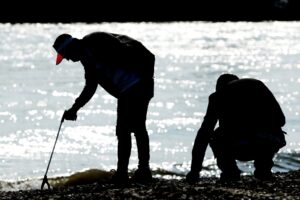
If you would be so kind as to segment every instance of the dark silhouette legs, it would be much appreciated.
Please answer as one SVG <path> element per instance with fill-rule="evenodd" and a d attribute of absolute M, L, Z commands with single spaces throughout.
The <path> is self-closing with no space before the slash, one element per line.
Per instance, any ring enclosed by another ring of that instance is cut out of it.
<path fill-rule="evenodd" d="M 252 143 L 240 145 L 238 143 L 222 139 L 213 139 L 210 143 L 213 153 L 217 160 L 217 165 L 222 172 L 221 175 L 221 180 L 228 181 L 235 181 L 240 179 L 240 172 L 235 160 L 246 161 L 254 160 L 254 165 L 255 169 L 254 174 L 255 177 L 262 180 L 266 180 L 272 178 L 272 174 L 271 170 L 274 164 L 273 160 L 274 154 L 278 151 L 271 147 L 266 144 L 265 145 L 251 144 Z"/>
<path fill-rule="evenodd" d="M 146 129 L 146 118 L 149 102 L 151 98 L 145 96 L 142 91 L 139 87 L 135 87 L 125 95 L 118 99 L 118 103 L 117 114 L 118 112 L 117 120 L 116 133 L 118 140 L 118 156 L 117 173 L 122 174 L 121 177 L 124 177 L 124 173 L 128 178 L 128 168 L 131 151 L 132 144 L 131 137 L 131 133 L 134 133 L 136 141 L 139 162 L 138 165 L 138 169 L 135 174 L 133 178 L 137 181 L 144 180 L 151 180 L 152 178 L 151 172 L 149 166 L 150 155 L 149 138 L 148 133 Z"/>

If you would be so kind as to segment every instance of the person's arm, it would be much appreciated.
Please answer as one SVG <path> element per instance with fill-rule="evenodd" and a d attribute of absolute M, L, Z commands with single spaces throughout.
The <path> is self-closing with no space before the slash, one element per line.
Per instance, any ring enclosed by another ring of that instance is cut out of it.
<path fill-rule="evenodd" d="M 217 116 L 216 110 L 215 99 L 214 94 L 209 97 L 209 101 L 206 114 L 200 128 L 197 133 L 197 135 L 195 139 L 193 148 L 192 153 L 192 157 L 191 170 L 187 176 L 187 181 L 190 182 L 196 182 L 199 177 L 199 173 L 202 169 L 202 165 L 205 155 L 205 154 L 211 135 L 213 132 L 218 119 Z"/>
<path fill-rule="evenodd" d="M 78 110 L 86 104 L 92 97 L 96 91 L 98 84 L 96 79 L 92 76 L 86 73 L 85 75 L 85 79 L 86 79 L 85 85 L 81 93 L 77 99 L 76 99 L 74 104 L 73 104 L 72 108 L 78 111 Z"/>
<path fill-rule="evenodd" d="M 217 119 L 207 117 L 209 116 L 207 114 L 204 118 L 204 120 L 200 129 L 198 130 L 197 135 L 195 139 L 193 148 L 192 153 L 192 158 L 191 171 L 193 171 L 198 173 L 200 172 L 202 168 L 202 164 L 204 159 L 206 150 L 212 133 L 216 123 Z"/>
<path fill-rule="evenodd" d="M 74 104 L 73 105 L 69 110 L 65 111 L 64 115 L 64 119 L 69 120 L 76 120 L 77 116 L 77 111 L 82 107 L 91 99 L 95 92 L 97 88 L 98 84 L 96 80 L 93 76 L 92 74 L 85 73 L 85 78 L 86 80 L 85 85 L 81 93 L 77 99 L 76 99 Z"/>

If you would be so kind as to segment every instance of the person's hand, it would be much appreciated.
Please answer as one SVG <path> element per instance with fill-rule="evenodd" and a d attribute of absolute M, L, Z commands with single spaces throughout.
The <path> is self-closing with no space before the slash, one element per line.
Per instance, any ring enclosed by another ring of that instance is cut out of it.
<path fill-rule="evenodd" d="M 194 172 L 190 171 L 186 176 L 186 181 L 190 184 L 194 184 L 198 182 L 199 180 L 199 173 Z"/>
<path fill-rule="evenodd" d="M 65 111 L 63 115 L 63 119 L 68 120 L 75 121 L 77 118 L 77 110 L 70 108 L 70 109 Z"/>

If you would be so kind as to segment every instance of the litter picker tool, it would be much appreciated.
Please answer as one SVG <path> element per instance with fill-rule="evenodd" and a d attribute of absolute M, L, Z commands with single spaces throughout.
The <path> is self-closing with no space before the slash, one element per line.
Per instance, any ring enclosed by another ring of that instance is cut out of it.
<path fill-rule="evenodd" d="M 52 151 L 50 157 L 46 170 L 43 180 L 42 184 L 41 185 L 41 190 L 43 190 L 45 184 L 47 184 L 48 188 L 49 189 L 50 189 L 50 185 L 48 181 L 47 174 L 51 161 L 54 151 L 59 135 L 61 127 L 63 123 L 64 119 L 64 113 L 60 122 L 60 124 L 56 138 Z"/>

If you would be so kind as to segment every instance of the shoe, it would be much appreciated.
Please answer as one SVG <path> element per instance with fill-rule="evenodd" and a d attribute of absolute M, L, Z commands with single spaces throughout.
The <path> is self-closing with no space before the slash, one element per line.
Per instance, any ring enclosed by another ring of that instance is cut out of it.
<path fill-rule="evenodd" d="M 239 172 L 238 174 L 231 174 L 225 173 L 221 173 L 220 180 L 221 183 L 234 182 L 240 181 L 241 180 Z"/>
<path fill-rule="evenodd" d="M 141 184 L 147 184 L 151 182 L 152 182 L 152 173 L 150 169 L 151 168 L 138 168 L 134 173 L 131 179 L 132 181 L 133 182 Z"/>
<path fill-rule="evenodd" d="M 111 181 L 112 184 L 120 185 L 127 184 L 129 182 L 129 178 L 128 173 L 116 171 L 115 172 L 112 176 Z"/>
<path fill-rule="evenodd" d="M 190 184 L 194 184 L 198 182 L 199 180 L 199 173 L 197 173 L 190 171 L 186 176 L 186 182 Z"/>
<path fill-rule="evenodd" d="M 254 176 L 257 180 L 258 179 L 262 181 L 269 181 L 274 179 L 272 172 L 268 171 L 269 172 L 265 172 L 256 170 L 254 172 Z"/>

